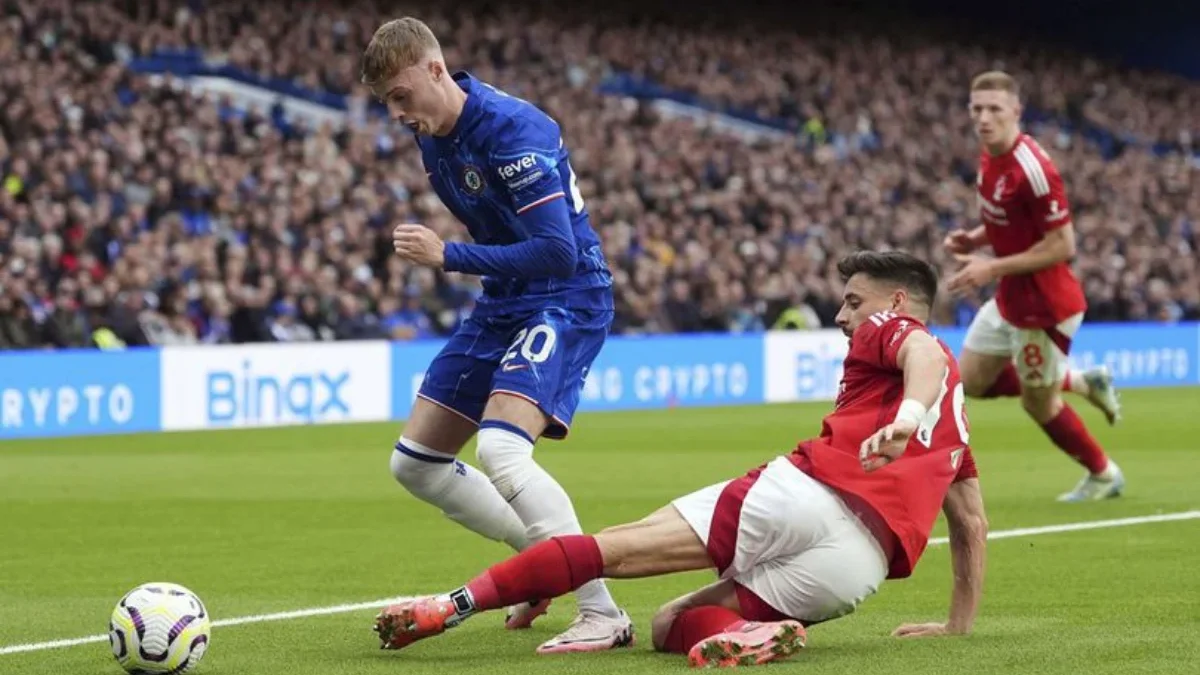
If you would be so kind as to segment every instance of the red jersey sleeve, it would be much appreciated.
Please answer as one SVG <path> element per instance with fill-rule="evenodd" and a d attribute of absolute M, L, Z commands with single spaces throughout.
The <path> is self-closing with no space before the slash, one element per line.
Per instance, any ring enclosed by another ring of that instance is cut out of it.
<path fill-rule="evenodd" d="M 1030 213 L 1033 219 L 1047 231 L 1059 228 L 1071 222 L 1070 209 L 1063 180 L 1051 158 L 1035 140 L 1029 138 L 1018 147 L 1014 153 L 1025 175 L 1026 194 L 1030 204 Z"/>
<path fill-rule="evenodd" d="M 861 325 L 855 333 L 851 351 L 852 355 L 869 364 L 887 370 L 899 370 L 898 353 L 906 336 L 915 331 L 926 331 L 924 325 L 914 318 L 890 312 L 881 312 L 872 315 Z"/>

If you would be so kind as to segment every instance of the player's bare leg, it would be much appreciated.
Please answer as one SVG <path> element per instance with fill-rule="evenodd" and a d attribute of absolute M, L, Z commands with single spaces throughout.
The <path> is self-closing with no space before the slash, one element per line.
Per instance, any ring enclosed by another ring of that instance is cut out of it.
<path fill-rule="evenodd" d="M 1008 353 L 1002 354 L 989 354 L 964 348 L 959 359 L 960 376 L 966 396 L 973 398 L 1015 397 L 1020 395 L 1021 389 L 1020 382 L 1015 371 L 1012 367 L 1012 355 Z"/>
<path fill-rule="evenodd" d="M 582 530 L 569 496 L 557 481 L 533 460 L 534 441 L 542 435 L 549 423 L 546 414 L 528 399 L 513 394 L 495 393 L 489 399 L 480 428 L 477 453 L 480 465 L 526 527 L 526 535 L 533 544 L 557 535 L 581 534 Z M 603 581 L 595 580 L 579 588 L 576 593 L 580 612 L 568 630 L 543 644 L 538 652 L 597 650 L 616 646 L 620 635 L 631 629 L 630 619 L 616 605 Z M 532 602 L 522 602 L 511 609 L 506 625 L 510 628 L 523 628 L 547 609 L 547 599 L 534 598 Z"/>
<path fill-rule="evenodd" d="M 989 354 L 963 349 L 960 361 L 960 371 L 965 393 L 968 397 L 979 399 L 1006 397 L 1021 397 L 1022 385 L 1011 356 L 1006 354 Z M 1084 398 L 1103 413 L 1110 424 L 1115 424 L 1120 419 L 1121 407 L 1119 398 L 1110 370 L 1102 365 L 1083 370 L 1065 369 L 1061 382 L 1061 390 Z"/>
<path fill-rule="evenodd" d="M 594 537 L 578 536 L 555 537 L 495 566 L 465 586 L 444 595 L 389 606 L 376 619 L 376 630 L 385 649 L 401 649 L 419 640 L 441 634 L 479 612 L 502 607 L 520 597 L 550 597 L 563 594 L 587 580 L 600 577 L 639 578 L 713 567 L 707 549 L 684 519 L 670 506 L 636 523 L 604 531 Z M 672 642 L 689 646 L 670 650 L 688 653 L 690 662 L 697 667 L 755 665 L 787 657 L 804 647 L 806 636 L 803 626 L 794 620 L 763 622 L 745 621 L 736 609 L 738 602 L 731 582 L 719 582 L 666 606 L 655 619 L 656 646 L 665 652 Z M 633 644 L 632 631 L 622 635 L 621 647 Z"/>
<path fill-rule="evenodd" d="M 1119 496 L 1124 488 L 1124 477 L 1116 463 L 1110 460 L 1071 407 L 1065 404 L 1057 387 L 1024 387 L 1022 391 L 1022 405 L 1058 447 L 1086 468 L 1088 472 L 1072 491 L 1059 496 L 1059 501 L 1071 502 L 1092 501 Z"/>
<path fill-rule="evenodd" d="M 563 595 L 591 581 L 602 578 L 637 578 L 710 568 L 712 564 L 705 546 L 688 524 L 672 507 L 667 507 L 638 522 L 604 531 L 594 536 L 576 535 L 557 536 L 531 546 L 519 554 L 490 568 L 466 585 L 449 593 L 390 606 L 377 617 L 375 628 L 385 649 L 402 649 L 418 640 L 437 635 L 478 613 L 510 606 L 528 598 L 551 598 Z M 633 644 L 633 632 L 630 628 L 619 636 L 619 647 Z"/>
<path fill-rule="evenodd" d="M 503 541 L 519 552 L 528 545 L 523 523 L 492 484 L 488 477 L 478 470 L 456 459 L 458 452 L 476 432 L 475 423 L 457 413 L 423 398 L 417 398 L 408 421 L 391 457 L 391 471 L 396 480 L 417 498 L 441 509 L 446 516 L 473 531 L 492 540 Z"/>
<path fill-rule="evenodd" d="M 638 521 L 602 530 L 595 538 L 604 561 L 603 576 L 609 578 L 630 579 L 651 577 L 686 571 L 702 570 L 712 567 L 712 562 L 706 547 L 692 528 L 673 506 L 665 506 Z"/>

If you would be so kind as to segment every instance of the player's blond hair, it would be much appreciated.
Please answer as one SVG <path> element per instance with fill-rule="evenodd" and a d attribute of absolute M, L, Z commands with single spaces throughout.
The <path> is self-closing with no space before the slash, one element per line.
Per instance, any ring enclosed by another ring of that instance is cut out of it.
<path fill-rule="evenodd" d="M 420 63 L 428 57 L 441 57 L 440 44 L 428 25 L 416 18 L 405 17 L 386 22 L 377 29 L 363 54 L 361 70 L 361 81 L 372 89 L 393 78 L 403 70 Z"/>
<path fill-rule="evenodd" d="M 995 70 L 982 73 L 976 76 L 973 80 L 971 86 L 971 91 L 1001 91 L 1010 93 L 1020 99 L 1020 86 L 1016 79 L 1007 73 L 999 70 Z"/>

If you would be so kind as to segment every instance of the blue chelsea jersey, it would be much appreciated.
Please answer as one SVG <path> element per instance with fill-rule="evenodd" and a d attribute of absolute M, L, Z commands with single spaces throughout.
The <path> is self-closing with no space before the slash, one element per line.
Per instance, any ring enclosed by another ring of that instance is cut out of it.
<path fill-rule="evenodd" d="M 452 77 L 467 94 L 463 110 L 449 136 L 416 136 L 431 185 L 446 207 L 466 226 L 476 245 L 506 246 L 528 241 L 534 236 L 523 214 L 556 200 L 565 200 L 567 217 L 544 224 L 558 240 L 573 246 L 574 272 L 550 274 L 528 274 L 521 278 L 495 274 L 483 275 L 483 294 L 474 313 L 482 316 L 536 311 L 550 306 L 607 312 L 613 309 L 612 278 L 582 198 L 558 124 L 535 105 L 508 94 L 461 71 Z"/>

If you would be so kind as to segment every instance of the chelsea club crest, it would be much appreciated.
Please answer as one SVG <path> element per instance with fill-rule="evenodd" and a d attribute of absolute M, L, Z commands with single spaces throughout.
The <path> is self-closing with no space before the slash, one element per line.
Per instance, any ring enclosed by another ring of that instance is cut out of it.
<path fill-rule="evenodd" d="M 476 194 L 480 192 L 483 188 L 483 180 L 482 175 L 477 167 L 468 164 L 463 171 L 463 181 L 464 185 L 469 192 Z"/>

